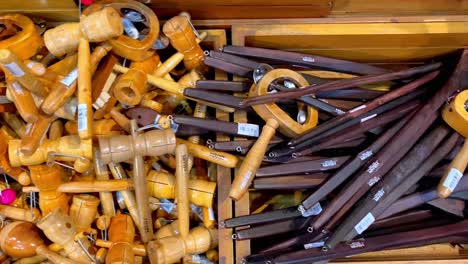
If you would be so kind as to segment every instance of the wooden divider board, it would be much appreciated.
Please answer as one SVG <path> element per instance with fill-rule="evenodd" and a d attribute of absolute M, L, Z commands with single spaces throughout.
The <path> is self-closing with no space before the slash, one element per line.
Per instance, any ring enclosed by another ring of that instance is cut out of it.
<path fill-rule="evenodd" d="M 316 24 L 282 24 L 260 25 L 233 25 L 232 30 L 232 40 L 233 44 L 286 50 L 304 53 L 358 61 L 380 63 L 427 60 L 437 56 L 444 55 L 458 49 L 468 47 L 468 20 L 460 22 L 433 22 L 411 23 L 369 23 L 365 25 L 358 23 Z"/>
<path fill-rule="evenodd" d="M 231 184 L 231 169 L 218 165 L 216 170 L 217 178 L 217 209 L 218 223 L 233 217 L 232 211 L 233 207 L 233 203 L 229 197 L 229 192 Z M 218 247 L 219 259 L 219 264 L 234 264 L 234 243 L 232 239 L 232 229 L 219 226 L 218 231 L 219 249 Z M 200 30 L 199 33 L 207 32 L 207 38 L 201 43 L 203 48 L 214 49 L 218 49 L 227 44 L 226 33 L 224 30 Z M 226 121 L 230 121 L 230 114 L 221 110 L 216 110 L 216 119 Z M 215 70 L 215 80 L 227 80 L 227 73 L 217 70 Z M 216 139 L 218 141 L 229 141 L 230 137 L 225 135 L 219 134 Z"/>

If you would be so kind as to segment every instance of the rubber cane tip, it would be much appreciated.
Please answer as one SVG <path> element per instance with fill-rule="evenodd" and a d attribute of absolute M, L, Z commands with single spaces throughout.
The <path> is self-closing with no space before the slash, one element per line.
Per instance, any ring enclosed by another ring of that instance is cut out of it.
<path fill-rule="evenodd" d="M 0 203 L 5 205 L 9 205 L 15 201 L 16 197 L 16 193 L 13 189 L 9 188 L 2 190 L 0 196 Z"/>

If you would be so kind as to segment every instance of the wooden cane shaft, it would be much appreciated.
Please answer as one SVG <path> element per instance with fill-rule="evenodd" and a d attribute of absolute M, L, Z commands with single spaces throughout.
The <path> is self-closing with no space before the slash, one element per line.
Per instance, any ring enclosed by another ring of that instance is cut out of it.
<path fill-rule="evenodd" d="M 126 206 L 138 230 L 141 232 L 141 227 L 140 216 L 138 210 L 136 201 L 133 192 L 129 191 L 119 191 L 122 196 L 124 200 Z M 121 165 L 113 163 L 109 165 L 109 168 L 111 172 L 114 179 L 127 179 L 126 174 Z"/>
<path fill-rule="evenodd" d="M 58 139 L 63 136 L 63 129 L 64 129 L 62 121 L 58 120 L 56 120 L 52 122 L 50 127 L 49 130 L 49 140 L 54 140 Z"/>
<path fill-rule="evenodd" d="M 64 136 L 57 140 L 52 140 L 44 139 L 42 143 L 32 155 L 28 156 L 19 151 L 21 140 L 10 140 L 8 143 L 8 154 L 11 165 L 17 167 L 24 165 L 38 165 L 47 161 L 48 152 L 53 152 L 84 157 L 90 159 L 92 158 L 92 144 L 91 140 L 80 140 L 78 136 Z M 56 160 L 73 161 L 77 158 L 57 156 Z"/>
<path fill-rule="evenodd" d="M 12 52 L 8 49 L 0 49 L 0 65 L 2 66 L 2 70 L 15 77 L 18 82 L 22 84 L 25 88 L 34 93 L 40 96 L 45 97 L 48 92 L 47 88 L 41 83 L 37 77 L 33 75 L 28 67 Z"/>
<path fill-rule="evenodd" d="M 253 180 L 255 176 L 257 170 L 260 166 L 267 147 L 269 142 L 275 133 L 278 126 L 278 122 L 274 119 L 268 119 L 267 124 L 263 127 L 262 132 L 256 142 L 249 151 L 238 170 L 233 182 L 231 188 L 229 195 L 233 200 L 238 200 L 247 192 L 248 188 Z"/>
<path fill-rule="evenodd" d="M 32 155 L 38 148 L 42 139 L 44 138 L 47 131 L 50 125 L 55 118 L 54 116 L 48 116 L 42 113 L 40 113 L 37 120 L 28 127 L 24 136 L 21 141 L 20 152 L 28 156 Z"/>
<path fill-rule="evenodd" d="M 173 199 L 176 198 L 176 180 L 174 176 L 168 173 L 152 170 L 148 173 L 147 180 L 147 185 L 149 194 L 157 198 Z M 216 183 L 198 179 L 196 180 L 188 180 L 188 189 L 187 193 L 190 203 L 200 206 L 205 207 L 212 207 L 213 203 L 214 195 L 216 187 Z"/>
<path fill-rule="evenodd" d="M 84 38 L 80 38 L 78 50 L 78 94 L 78 133 L 81 139 L 90 139 L 92 136 L 92 99 L 91 76 L 90 51 L 89 42 Z"/>
<path fill-rule="evenodd" d="M 98 149 L 94 147 L 93 152 L 94 159 L 93 160 L 93 165 L 95 173 L 96 180 L 109 180 L 110 178 L 109 171 L 106 165 L 104 165 L 100 159 L 100 153 Z M 105 216 L 109 217 L 115 215 L 115 206 L 113 196 L 111 192 L 99 192 L 101 202 L 102 212 Z"/>
<path fill-rule="evenodd" d="M 25 125 L 24 123 L 16 114 L 10 113 L 5 112 L 0 114 L 11 129 L 21 138 L 24 136 L 25 132 Z"/>
<path fill-rule="evenodd" d="M 16 81 L 7 81 L 7 88 L 10 95 L 20 116 L 27 122 L 30 123 L 35 122 L 38 118 L 38 111 L 31 94 L 28 90 L 24 89 L 20 83 Z"/>
<path fill-rule="evenodd" d="M 177 210 L 178 217 L 179 223 L 179 230 L 181 237 L 186 238 L 189 232 L 190 226 L 190 221 L 189 214 L 190 210 L 189 208 L 188 187 L 188 181 L 189 175 L 187 165 L 187 158 L 188 154 L 187 147 L 183 144 L 181 144 L 176 147 L 176 181 L 177 183 L 176 188 Z"/>
<path fill-rule="evenodd" d="M 51 263 L 58 264 L 76 264 L 76 261 L 74 261 L 68 258 L 62 256 L 48 249 L 47 248 L 46 246 L 42 245 L 41 245 L 37 247 L 36 250 L 37 255 L 46 257 Z"/>
<path fill-rule="evenodd" d="M 194 156 L 226 167 L 233 168 L 237 165 L 238 159 L 236 156 L 223 152 L 212 150 L 207 147 L 191 143 L 189 141 L 177 138 L 177 144 L 185 144 L 187 147 L 189 153 Z"/>
<path fill-rule="evenodd" d="M 160 64 L 152 75 L 156 77 L 163 77 L 171 71 L 184 59 L 184 55 L 182 53 L 178 52 L 174 54 L 161 64 Z"/>
<path fill-rule="evenodd" d="M 112 217 L 110 226 L 109 231 L 109 240 L 114 243 L 110 248 L 107 255 L 106 259 L 106 263 L 134 263 L 134 256 L 132 244 L 134 240 L 135 234 L 135 228 L 132 221 L 131 217 L 126 215 L 121 214 L 116 216 Z"/>
<path fill-rule="evenodd" d="M 446 198 L 451 195 L 457 185 L 463 174 L 467 166 L 468 162 L 468 140 L 465 139 L 463 146 L 455 157 L 447 167 L 446 171 L 439 184 L 437 188 L 438 196 L 441 198 Z"/>
<path fill-rule="evenodd" d="M 145 177 L 143 156 L 136 154 L 133 159 L 133 176 L 136 199 L 140 216 L 141 225 L 142 229 L 140 235 L 143 242 L 146 243 L 153 238 L 153 228 L 151 216 L 151 211 L 149 207 L 149 198 L 146 186 L 146 181 Z M 132 138 L 134 142 L 138 142 L 138 134 L 135 130 L 137 129 L 137 124 L 134 118 L 131 122 Z"/>
<path fill-rule="evenodd" d="M 132 245 L 132 249 L 134 254 L 137 256 L 145 256 L 147 255 L 146 250 L 144 245 Z M 107 248 L 111 248 L 114 244 L 114 242 L 99 239 L 97 240 L 96 241 L 96 245 L 99 247 Z"/>

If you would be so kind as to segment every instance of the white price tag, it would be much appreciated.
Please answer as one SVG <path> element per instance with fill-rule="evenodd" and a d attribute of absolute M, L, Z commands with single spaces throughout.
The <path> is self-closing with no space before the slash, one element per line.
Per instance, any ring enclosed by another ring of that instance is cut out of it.
<path fill-rule="evenodd" d="M 311 216 L 320 214 L 322 212 L 322 208 L 320 204 L 321 203 L 316 203 L 314 206 L 309 209 L 302 212 L 301 210 L 301 212 L 303 217 L 309 217 Z"/>
<path fill-rule="evenodd" d="M 257 137 L 259 136 L 259 126 L 254 124 L 240 123 L 238 123 L 238 129 L 237 133 L 240 135 L 244 135 L 248 136 Z"/>
<path fill-rule="evenodd" d="M 245 175 L 245 176 L 242 180 L 240 187 L 242 189 L 249 186 L 247 186 L 250 182 L 252 174 L 253 174 L 252 171 L 249 170 Z"/>
<path fill-rule="evenodd" d="M 359 159 L 362 161 L 366 159 L 367 159 L 373 155 L 373 154 L 372 150 L 368 150 L 364 152 L 359 155 Z"/>
<path fill-rule="evenodd" d="M 443 186 L 447 188 L 452 192 L 453 192 L 463 175 L 460 171 L 454 168 L 451 168 L 448 175 L 443 183 Z"/>
<path fill-rule="evenodd" d="M 209 220 L 214 221 L 215 219 L 213 208 L 208 208 L 208 210 Z"/>
<path fill-rule="evenodd" d="M 78 107 L 78 131 L 82 131 L 87 129 L 87 105 L 85 104 L 79 104 Z"/>
<path fill-rule="evenodd" d="M 323 247 L 325 243 L 324 241 L 317 241 L 319 242 L 314 242 L 306 244 L 304 244 L 304 248 L 306 249 L 315 248 Z"/>
<path fill-rule="evenodd" d="M 7 64 L 3 64 L 3 65 L 10 73 L 16 77 L 20 77 L 24 75 L 24 73 L 22 69 L 14 62 Z"/>
<path fill-rule="evenodd" d="M 78 75 L 78 68 L 76 68 L 70 72 L 65 78 L 60 81 L 63 84 L 68 87 L 70 87 L 73 82 L 77 79 Z"/>
<path fill-rule="evenodd" d="M 23 89 L 19 83 L 15 81 L 15 82 L 12 83 L 12 86 L 17 93 L 22 93 L 24 92 Z"/>
<path fill-rule="evenodd" d="M 366 122 L 367 121 L 377 116 L 377 114 L 372 114 L 374 115 L 371 115 L 361 119 L 360 123 Z"/>
<path fill-rule="evenodd" d="M 375 222 L 375 219 L 373 215 L 369 212 L 354 228 L 358 234 L 362 234 L 371 224 Z"/>

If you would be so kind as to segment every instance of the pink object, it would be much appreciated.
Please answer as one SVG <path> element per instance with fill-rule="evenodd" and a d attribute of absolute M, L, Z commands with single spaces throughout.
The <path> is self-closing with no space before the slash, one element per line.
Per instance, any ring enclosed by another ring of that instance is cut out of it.
<path fill-rule="evenodd" d="M 16 198 L 16 194 L 14 190 L 9 188 L 1 191 L 0 198 L 0 203 L 5 205 L 9 205 L 9 204 L 13 203 Z"/>
<path fill-rule="evenodd" d="M 81 0 L 81 3 L 85 5 L 91 5 L 93 2 L 93 0 Z"/>

